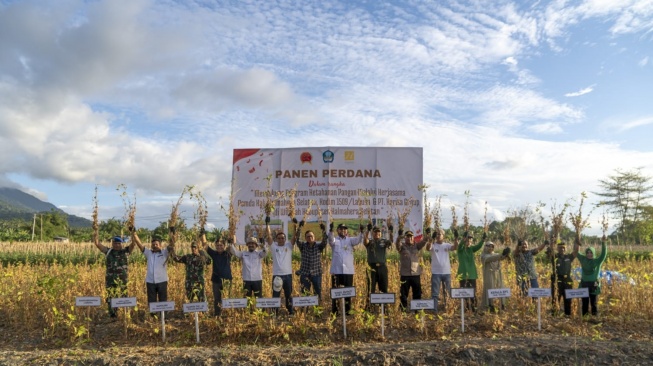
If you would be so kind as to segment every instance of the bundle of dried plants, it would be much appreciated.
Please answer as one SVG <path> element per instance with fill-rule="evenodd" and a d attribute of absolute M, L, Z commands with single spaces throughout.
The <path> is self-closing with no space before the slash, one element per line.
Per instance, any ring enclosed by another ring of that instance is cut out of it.
<path fill-rule="evenodd" d="M 458 219 L 455 205 L 452 205 L 450 209 L 451 209 L 452 217 L 452 221 L 451 228 L 452 230 L 457 229 L 458 225 Z"/>
<path fill-rule="evenodd" d="M 132 200 L 127 192 L 127 186 L 121 183 L 117 186 L 116 190 L 121 191 L 120 195 L 125 209 L 123 220 L 124 227 L 128 230 L 135 227 L 136 200 L 135 193 Z"/>
<path fill-rule="evenodd" d="M 567 202 L 560 207 L 559 208 L 557 202 L 554 201 L 551 207 L 551 219 L 552 223 L 551 236 L 553 240 L 557 243 L 560 239 L 560 235 L 562 232 L 564 225 L 564 221 L 566 213 L 567 208 L 569 207 L 569 203 Z"/>
<path fill-rule="evenodd" d="M 170 217 L 168 223 L 168 227 L 176 227 L 179 219 L 179 210 L 180 206 L 183 201 L 186 194 L 191 192 L 194 187 L 187 185 L 182 191 L 176 203 L 172 205 Z M 171 241 L 177 242 L 178 236 L 176 231 L 170 235 L 172 235 Z"/>
<path fill-rule="evenodd" d="M 468 192 L 468 190 L 464 192 L 466 198 L 465 199 L 464 209 L 463 220 L 463 230 L 468 231 L 470 227 L 469 214 L 469 200 L 471 195 L 469 190 Z"/>
<path fill-rule="evenodd" d="M 314 202 L 312 199 L 308 201 L 310 202 L 309 203 L 308 206 L 305 212 L 304 213 L 302 220 L 305 222 L 307 222 L 307 220 L 310 215 L 310 211 Z"/>
<path fill-rule="evenodd" d="M 430 203 L 428 202 L 428 198 L 427 191 L 429 187 L 429 186 L 425 184 L 422 184 L 418 186 L 418 189 L 423 192 L 424 210 L 424 212 L 423 229 L 426 230 L 426 228 L 430 228 L 433 222 L 433 215 L 431 209 Z"/>
<path fill-rule="evenodd" d="M 589 217 L 593 210 L 590 210 L 590 213 L 585 217 L 583 217 L 582 209 L 583 209 L 584 202 L 587 197 L 587 193 L 582 191 L 577 213 L 571 212 L 569 214 L 569 220 L 575 229 L 578 237 L 580 237 L 581 233 L 584 228 L 590 228 L 589 221 Z"/>
<path fill-rule="evenodd" d="M 436 196 L 434 206 L 432 210 L 432 217 L 434 222 L 434 226 L 435 230 L 438 230 L 442 228 L 442 211 L 441 202 L 442 196 Z"/>
<path fill-rule="evenodd" d="M 99 225 L 98 218 L 99 214 L 98 195 L 98 187 L 96 184 L 92 203 L 93 204 L 92 221 L 93 238 L 94 242 L 98 242 L 99 238 Z"/>
<path fill-rule="evenodd" d="M 288 197 L 288 204 L 287 208 L 288 212 L 288 215 L 291 219 L 296 217 L 296 194 L 298 186 L 296 183 L 293 188 L 290 191 Z"/>
<path fill-rule="evenodd" d="M 200 236 L 202 231 L 205 229 L 208 217 L 208 206 L 206 200 L 202 195 L 201 191 L 197 191 L 189 190 L 190 197 L 197 202 L 197 208 L 194 217 L 196 221 L 195 225 L 197 229 L 198 233 L 198 237 Z"/>

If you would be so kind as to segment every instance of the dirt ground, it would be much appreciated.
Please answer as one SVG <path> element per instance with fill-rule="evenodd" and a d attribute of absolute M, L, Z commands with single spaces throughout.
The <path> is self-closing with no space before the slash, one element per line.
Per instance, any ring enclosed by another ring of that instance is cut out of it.
<path fill-rule="evenodd" d="M 567 337 L 544 335 L 536 337 L 476 338 L 466 337 L 455 340 L 424 342 L 383 342 L 343 344 L 316 347 L 296 346 L 253 346 L 177 347 L 109 346 L 105 348 L 76 348 L 22 350 L 18 344 L 15 350 L 5 346 L 0 352 L 0 365 L 219 365 L 441 365 L 599 365 L 653 365 L 653 342 L 646 340 L 629 340 L 618 338 L 607 340 L 594 340 L 572 336 Z"/>

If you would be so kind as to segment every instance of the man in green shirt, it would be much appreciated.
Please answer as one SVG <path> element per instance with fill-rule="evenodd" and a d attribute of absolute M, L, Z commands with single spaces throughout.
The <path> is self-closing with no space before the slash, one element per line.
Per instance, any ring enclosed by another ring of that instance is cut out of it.
<path fill-rule="evenodd" d="M 595 248 L 589 247 L 587 248 L 584 255 L 578 252 L 581 244 L 580 237 L 580 233 L 577 233 L 574 248 L 573 254 L 577 256 L 581 265 L 581 280 L 579 288 L 588 288 L 589 292 L 589 298 L 582 298 L 582 315 L 586 315 L 591 304 L 591 311 L 592 315 L 598 315 L 597 302 L 597 296 L 601 291 L 599 278 L 601 267 L 607 256 L 606 238 L 603 234 L 601 246 L 601 253 L 597 258 Z"/>
<path fill-rule="evenodd" d="M 472 246 L 473 240 L 473 235 L 468 232 L 464 232 L 462 241 L 458 246 L 457 251 L 459 263 L 457 274 L 461 288 L 473 288 L 476 294 L 476 281 L 478 277 L 476 266 L 474 258 L 474 254 L 482 248 L 485 240 L 487 239 L 487 233 L 483 233 L 482 241 Z M 466 299 L 466 307 L 472 311 L 476 311 L 476 297 L 472 298 Z"/>

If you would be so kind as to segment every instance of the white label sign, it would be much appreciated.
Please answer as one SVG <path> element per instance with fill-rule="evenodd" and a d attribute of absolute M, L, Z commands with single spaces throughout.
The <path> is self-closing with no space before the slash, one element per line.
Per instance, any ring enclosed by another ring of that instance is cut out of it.
<path fill-rule="evenodd" d="M 126 298 L 112 298 L 111 301 L 111 307 L 114 308 L 129 307 L 133 307 L 137 306 L 136 297 L 128 297 Z"/>
<path fill-rule="evenodd" d="M 208 303 L 206 302 L 200 302 L 196 303 L 187 303 L 183 304 L 183 312 L 185 313 L 200 312 L 207 312 L 208 310 Z"/>
<path fill-rule="evenodd" d="M 292 299 L 293 307 L 301 307 L 314 306 L 318 306 L 319 304 L 319 300 L 318 296 L 305 296 L 301 297 L 293 297 Z"/>
<path fill-rule="evenodd" d="M 101 304 L 101 298 L 99 297 L 76 297 L 75 302 L 75 306 L 81 307 L 96 306 L 100 306 Z"/>
<path fill-rule="evenodd" d="M 451 289 L 451 297 L 454 298 L 473 298 L 475 297 L 475 293 L 473 288 L 455 288 Z"/>
<path fill-rule="evenodd" d="M 238 298 L 236 299 L 223 299 L 222 302 L 222 308 L 224 309 L 237 308 L 246 308 L 247 306 L 247 298 Z"/>
<path fill-rule="evenodd" d="M 528 292 L 528 296 L 531 297 L 551 297 L 551 289 L 549 288 L 529 288 Z"/>
<path fill-rule="evenodd" d="M 375 304 L 394 304 L 395 302 L 395 294 L 393 293 L 372 293 L 374 294 L 370 294 L 370 303 Z"/>
<path fill-rule="evenodd" d="M 256 307 L 259 308 L 277 308 L 281 307 L 281 298 L 256 298 Z"/>
<path fill-rule="evenodd" d="M 355 287 L 345 287 L 343 288 L 332 288 L 331 291 L 331 299 L 348 298 L 355 297 L 356 295 Z"/>
<path fill-rule="evenodd" d="M 411 310 L 425 310 L 434 309 L 434 299 L 426 299 L 424 300 L 412 300 L 410 304 Z"/>
<path fill-rule="evenodd" d="M 149 306 L 150 312 L 154 312 L 169 311 L 175 310 L 175 302 L 173 301 L 168 301 L 164 302 L 154 302 L 149 304 Z"/>
<path fill-rule="evenodd" d="M 509 298 L 511 295 L 511 290 L 508 288 L 501 288 L 499 289 L 488 289 L 488 297 L 489 299 L 498 298 Z"/>
<path fill-rule="evenodd" d="M 566 298 L 570 299 L 573 298 L 585 298 L 589 297 L 589 289 L 587 288 L 580 288 L 576 289 L 567 289 L 565 290 Z"/>

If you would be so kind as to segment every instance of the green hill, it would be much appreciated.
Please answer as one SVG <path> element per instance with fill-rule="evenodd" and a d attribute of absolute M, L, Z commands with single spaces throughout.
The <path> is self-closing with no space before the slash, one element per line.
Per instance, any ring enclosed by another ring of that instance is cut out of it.
<path fill-rule="evenodd" d="M 91 221 L 87 219 L 73 215 L 70 215 L 48 202 L 44 202 L 37 198 L 18 189 L 4 187 L 0 189 L 0 220 L 10 220 L 15 219 L 31 221 L 35 213 L 48 212 L 52 210 L 62 213 L 67 216 L 68 225 L 73 228 L 91 227 Z"/>

